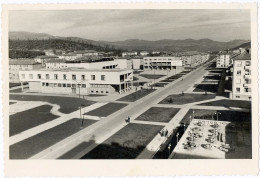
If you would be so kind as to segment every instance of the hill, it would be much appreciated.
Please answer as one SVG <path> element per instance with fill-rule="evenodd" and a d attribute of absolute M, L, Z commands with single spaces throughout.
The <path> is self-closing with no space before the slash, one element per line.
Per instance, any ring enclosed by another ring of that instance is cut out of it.
<path fill-rule="evenodd" d="M 233 48 L 232 49 L 232 50 L 242 48 L 251 48 L 251 42 L 246 42 L 248 43 L 244 43 L 240 45 Z"/>
<path fill-rule="evenodd" d="M 196 40 L 192 39 L 178 40 L 164 39 L 162 40 L 152 41 L 136 39 L 132 39 L 121 41 L 112 42 L 106 41 L 97 41 L 76 37 L 63 37 L 53 36 L 48 34 L 42 33 L 18 32 L 9 32 L 10 48 L 38 49 L 56 49 L 73 50 L 92 49 L 96 50 L 109 51 L 131 50 L 142 51 L 142 50 L 153 51 L 159 50 L 160 51 L 170 51 L 174 52 L 191 51 L 199 51 L 203 52 L 212 51 L 216 51 L 234 48 L 245 43 L 249 42 L 249 40 L 236 40 L 225 42 L 214 41 L 210 39 L 202 39 Z M 31 44 L 27 43 L 30 41 Z"/>

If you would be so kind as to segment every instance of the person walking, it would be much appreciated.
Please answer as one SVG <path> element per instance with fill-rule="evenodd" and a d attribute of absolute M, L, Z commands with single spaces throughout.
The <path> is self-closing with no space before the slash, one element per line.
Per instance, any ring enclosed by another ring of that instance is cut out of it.
<path fill-rule="evenodd" d="M 167 137 L 168 135 L 168 130 L 166 128 L 164 136 Z"/>

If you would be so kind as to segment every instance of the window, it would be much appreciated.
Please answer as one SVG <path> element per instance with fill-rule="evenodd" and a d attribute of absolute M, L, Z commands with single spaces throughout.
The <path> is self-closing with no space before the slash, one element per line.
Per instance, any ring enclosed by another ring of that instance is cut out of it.
<path fill-rule="evenodd" d="M 241 79 L 236 79 L 236 84 L 240 84 L 241 83 Z"/>
<path fill-rule="evenodd" d="M 245 88 L 244 90 L 246 93 L 249 92 L 249 88 Z"/>
<path fill-rule="evenodd" d="M 56 79 L 58 79 L 58 75 L 56 74 L 54 74 L 54 79 L 58 80 Z"/>
<path fill-rule="evenodd" d="M 240 88 L 236 88 L 236 92 L 240 92 Z"/>
<path fill-rule="evenodd" d="M 38 79 L 41 79 L 41 74 L 37 74 Z"/>
<path fill-rule="evenodd" d="M 47 88 L 49 85 L 49 83 L 46 83 Z"/>
<path fill-rule="evenodd" d="M 109 91 L 106 91 L 106 93 L 109 93 Z"/>
<path fill-rule="evenodd" d="M 85 75 L 81 75 L 81 80 L 85 80 Z"/>
<path fill-rule="evenodd" d="M 86 88 L 86 84 L 82 84 L 82 88 Z"/>
<path fill-rule="evenodd" d="M 240 98 L 240 96 L 236 96 L 236 98 Z"/>
<path fill-rule="evenodd" d="M 58 87 L 61 87 L 61 83 L 58 83 Z"/>
<path fill-rule="evenodd" d="M 96 91 L 96 93 L 99 93 L 99 91 Z"/>
<path fill-rule="evenodd" d="M 71 84 L 67 84 L 67 87 L 71 87 Z"/>
<path fill-rule="evenodd" d="M 63 87 L 66 87 L 66 84 L 64 82 Z"/>
<path fill-rule="evenodd" d="M 246 66 L 250 66 L 251 65 L 250 61 L 246 61 Z"/>
<path fill-rule="evenodd" d="M 66 80 L 67 80 L 67 75 L 65 74 L 63 74 L 63 79 Z"/>
<path fill-rule="evenodd" d="M 22 76 L 22 79 L 25 79 L 25 74 L 20 75 Z"/>
<path fill-rule="evenodd" d="M 72 84 L 72 88 L 76 88 L 76 85 L 74 84 Z"/>
<path fill-rule="evenodd" d="M 95 80 L 95 75 L 91 75 L 91 80 Z"/>
<path fill-rule="evenodd" d="M 240 61 L 238 62 L 237 63 L 237 67 L 241 67 L 242 66 L 242 62 Z"/>
<path fill-rule="evenodd" d="M 105 75 L 101 75 L 101 80 L 104 81 L 105 79 Z"/>
<path fill-rule="evenodd" d="M 54 83 L 54 87 L 57 87 L 59 85 L 56 83 Z"/>
<path fill-rule="evenodd" d="M 46 79 L 49 79 L 49 74 L 46 74 Z"/>
<path fill-rule="evenodd" d="M 45 86 L 45 83 L 43 81 L 42 86 Z"/>
<path fill-rule="evenodd" d="M 74 73 L 72 76 L 72 80 L 76 80 L 76 75 Z"/>
<path fill-rule="evenodd" d="M 237 75 L 241 75 L 241 70 L 238 70 L 237 73 Z"/>

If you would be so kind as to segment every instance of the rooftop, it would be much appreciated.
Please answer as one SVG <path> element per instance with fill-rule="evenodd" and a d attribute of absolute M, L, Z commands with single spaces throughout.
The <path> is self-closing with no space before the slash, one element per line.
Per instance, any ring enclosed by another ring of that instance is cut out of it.
<path fill-rule="evenodd" d="M 34 65 L 41 64 L 36 62 L 32 59 L 10 59 L 9 61 L 9 65 Z"/>
<path fill-rule="evenodd" d="M 251 60 L 251 55 L 247 49 L 246 51 L 245 51 L 242 53 L 233 58 L 233 60 Z"/>
<path fill-rule="evenodd" d="M 88 69 L 81 67 L 67 67 L 69 68 L 65 68 L 49 69 L 43 68 L 32 70 L 29 71 L 58 71 L 65 72 L 78 71 L 93 72 L 119 72 L 128 71 L 132 71 L 132 69 Z"/>

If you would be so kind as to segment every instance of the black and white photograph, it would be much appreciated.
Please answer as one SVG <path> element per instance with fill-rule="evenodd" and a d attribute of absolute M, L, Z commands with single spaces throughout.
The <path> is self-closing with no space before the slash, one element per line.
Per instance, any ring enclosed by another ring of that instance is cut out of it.
<path fill-rule="evenodd" d="M 7 44 L 6 55 L 6 73 L 4 77 L 8 90 L 3 92 L 7 99 L 6 106 L 8 113 L 4 117 L 7 148 L 5 157 L 10 161 L 48 160 L 57 161 L 69 161 L 81 160 L 82 164 L 95 160 L 149 160 L 153 163 L 157 161 L 173 161 L 176 165 L 179 161 L 212 159 L 251 161 L 258 157 L 253 150 L 258 142 L 258 122 L 257 111 L 258 105 L 252 103 L 258 101 L 257 56 L 257 44 L 252 43 L 252 22 L 252 8 L 218 8 L 214 9 L 196 8 L 192 9 L 184 8 L 172 9 L 168 8 L 128 8 L 78 8 L 67 9 L 43 8 L 17 8 L 7 10 L 7 30 L 6 37 L 1 39 Z M 257 135 L 252 134 L 254 129 Z"/>

